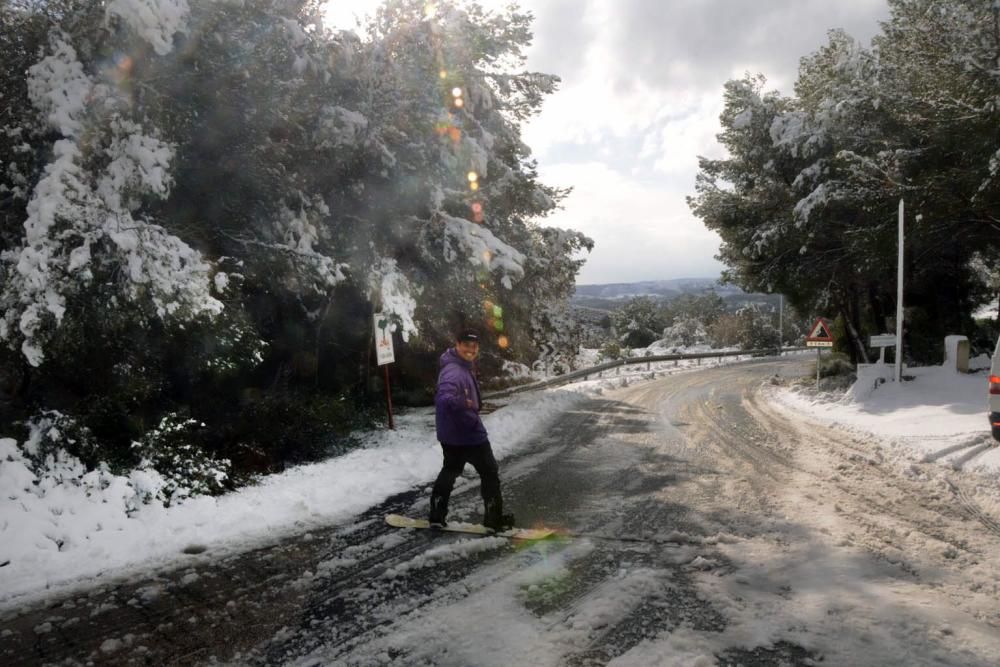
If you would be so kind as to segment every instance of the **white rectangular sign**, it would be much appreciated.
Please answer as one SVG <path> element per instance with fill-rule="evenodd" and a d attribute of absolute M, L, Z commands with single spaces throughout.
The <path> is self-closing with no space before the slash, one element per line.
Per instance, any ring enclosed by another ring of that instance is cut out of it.
<path fill-rule="evenodd" d="M 896 336 L 893 334 L 884 334 L 880 335 L 875 335 L 870 337 L 870 347 L 892 347 L 896 346 Z"/>
<path fill-rule="evenodd" d="M 379 313 L 374 314 L 375 336 L 375 342 L 377 361 L 378 365 L 380 366 L 394 362 L 394 352 L 391 331 L 391 322 L 389 317 Z"/>
<path fill-rule="evenodd" d="M 812 341 L 806 340 L 806 347 L 821 347 L 828 348 L 826 347 L 833 348 L 833 341 Z"/>

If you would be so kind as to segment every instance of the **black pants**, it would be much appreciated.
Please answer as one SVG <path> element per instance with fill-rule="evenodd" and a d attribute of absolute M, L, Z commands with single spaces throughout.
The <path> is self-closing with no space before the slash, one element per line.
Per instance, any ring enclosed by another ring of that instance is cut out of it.
<path fill-rule="evenodd" d="M 443 466 L 433 486 L 431 500 L 430 521 L 442 521 L 447 517 L 449 499 L 456 480 L 462 473 L 466 463 L 472 464 L 479 476 L 481 484 L 481 493 L 485 509 L 483 522 L 485 525 L 498 524 L 502 515 L 502 502 L 498 466 L 489 442 L 482 445 L 466 446 L 458 446 L 441 443 L 443 451 Z"/>

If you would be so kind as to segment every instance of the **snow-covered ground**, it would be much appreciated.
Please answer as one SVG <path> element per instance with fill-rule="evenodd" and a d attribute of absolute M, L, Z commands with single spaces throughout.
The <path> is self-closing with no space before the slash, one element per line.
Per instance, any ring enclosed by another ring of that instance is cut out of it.
<path fill-rule="evenodd" d="M 1000 450 L 991 436 L 987 418 L 987 374 L 983 371 L 966 374 L 941 366 L 907 369 L 907 376 L 914 379 L 899 384 L 888 382 L 871 391 L 854 391 L 843 397 L 792 389 L 776 394 L 791 416 L 801 414 L 867 437 L 874 444 L 883 443 L 903 461 L 938 462 L 968 471 L 994 476 L 1000 475 Z"/>
<path fill-rule="evenodd" d="M 394 494 L 431 482 L 440 468 L 440 451 L 434 436 L 433 411 L 418 410 L 396 418 L 397 429 L 364 434 L 362 447 L 344 456 L 267 477 L 260 484 L 218 497 L 198 497 L 168 508 L 137 501 L 137 491 L 144 483 L 139 474 L 128 478 L 96 473 L 82 475 L 79 462 L 63 460 L 55 473 L 40 480 L 31 472 L 15 440 L 0 438 L 0 557 L 0 610 L 115 578 L 127 577 L 183 560 L 185 564 L 198 564 L 199 557 L 186 552 L 205 552 L 204 560 L 264 545 L 316 527 L 340 523 Z M 589 395 L 659 375 L 696 369 L 716 362 L 703 361 L 700 366 L 692 362 L 630 365 L 563 389 L 536 392 L 510 399 L 506 407 L 484 418 L 498 460 L 529 446 L 536 434 L 555 416 Z"/>
<path fill-rule="evenodd" d="M 426 409 L 398 417 L 397 430 L 368 433 L 361 448 L 326 462 L 302 466 L 268 478 L 256 486 L 216 498 L 200 497 L 170 508 L 149 504 L 127 515 L 120 484 L 100 489 L 61 485 L 42 490 L 31 485 L 32 475 L 17 458 L 13 440 L 0 440 L 0 487 L 6 491 L 0 501 L 0 565 L 0 608 L 8 608 L 111 579 L 130 576 L 184 559 L 187 564 L 265 544 L 309 529 L 343 522 L 387 497 L 432 480 L 440 467 L 440 454 L 434 438 L 433 415 Z M 1000 451 L 992 447 L 985 412 L 985 375 L 962 375 L 939 368 L 909 369 L 914 379 L 899 387 L 884 384 L 862 401 L 848 402 L 828 395 L 818 399 L 803 391 L 781 390 L 776 393 L 790 418 L 800 413 L 867 436 L 873 447 L 887 444 L 904 460 L 935 461 L 976 473 L 995 475 L 1000 471 Z M 557 415 L 588 396 L 636 382 L 699 368 L 693 363 L 662 362 L 624 367 L 566 387 L 514 397 L 504 408 L 484 418 L 497 454 L 501 459 L 528 447 L 536 434 Z M 206 556 L 183 555 L 192 546 L 206 550 Z"/>

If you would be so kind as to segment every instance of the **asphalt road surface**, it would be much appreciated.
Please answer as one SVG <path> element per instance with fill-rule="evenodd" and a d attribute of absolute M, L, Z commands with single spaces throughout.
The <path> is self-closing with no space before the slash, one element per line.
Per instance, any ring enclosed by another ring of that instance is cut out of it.
<path fill-rule="evenodd" d="M 207 565 L 160 573 L 144 581 L 110 585 L 0 620 L 0 664 L 62 664 L 547 665 L 719 664 L 724 665 L 908 664 L 984 666 L 1000 664 L 1000 527 L 973 502 L 969 478 L 931 463 L 900 466 L 858 438 L 798 420 L 771 404 L 768 391 L 783 378 L 809 374 L 804 362 L 792 359 L 742 363 L 635 383 L 594 398 L 559 416 L 527 451 L 500 464 L 507 504 L 522 525 L 558 527 L 559 535 L 536 544 L 388 528 L 381 519 L 388 512 L 425 516 L 428 488 L 414 489 L 373 508 L 350 525 L 313 532 L 275 546 Z M 470 468 L 453 497 L 452 516 L 479 519 L 478 483 Z"/>

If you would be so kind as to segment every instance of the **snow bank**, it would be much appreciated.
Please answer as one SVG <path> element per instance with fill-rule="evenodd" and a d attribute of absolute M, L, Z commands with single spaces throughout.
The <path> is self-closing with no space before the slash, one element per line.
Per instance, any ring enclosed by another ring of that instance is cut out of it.
<path fill-rule="evenodd" d="M 442 463 L 435 437 L 432 412 L 420 411 L 397 419 L 397 430 L 367 433 L 362 447 L 340 457 L 265 478 L 259 485 L 217 497 L 199 497 L 168 508 L 141 502 L 147 486 L 155 480 L 114 476 L 100 470 L 85 474 L 78 462 L 64 461 L 65 477 L 79 483 L 56 483 L 54 477 L 40 490 L 15 440 L 0 438 L 0 486 L 5 492 L 0 501 L 0 609 L 61 592 L 99 577 L 105 580 L 193 558 L 182 554 L 188 546 L 204 546 L 212 558 L 276 541 L 281 537 L 344 521 L 392 495 L 432 481 Z M 583 393 L 555 389 L 515 399 L 505 409 L 484 418 L 498 459 L 525 448 L 550 419 L 586 397 Z"/>
<path fill-rule="evenodd" d="M 990 435 L 987 417 L 987 377 L 983 374 L 962 374 L 946 366 L 907 369 L 907 374 L 915 379 L 897 385 L 893 382 L 882 384 L 868 394 L 853 392 L 854 399 L 848 398 L 837 400 L 828 395 L 818 397 L 794 390 L 785 390 L 777 393 L 779 404 L 827 423 L 887 441 L 908 460 L 936 461 L 993 475 L 1000 473 L 1000 453 Z M 977 452 L 969 459 L 965 459 L 971 452 Z"/>

